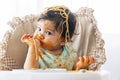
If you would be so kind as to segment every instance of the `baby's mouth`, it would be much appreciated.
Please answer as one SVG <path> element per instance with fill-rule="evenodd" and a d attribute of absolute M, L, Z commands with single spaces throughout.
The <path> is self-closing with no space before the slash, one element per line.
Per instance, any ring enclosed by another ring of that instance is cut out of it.
<path fill-rule="evenodd" d="M 34 37 L 34 39 L 39 39 L 37 40 L 42 41 L 44 39 L 43 35 L 39 34 L 35 34 Z"/>

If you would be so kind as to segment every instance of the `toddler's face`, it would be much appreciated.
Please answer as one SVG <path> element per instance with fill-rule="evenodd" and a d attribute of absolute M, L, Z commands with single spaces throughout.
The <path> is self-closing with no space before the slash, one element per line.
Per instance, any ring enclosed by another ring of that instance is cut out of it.
<path fill-rule="evenodd" d="M 53 22 L 49 20 L 40 20 L 38 23 L 38 27 L 35 33 L 35 36 L 37 33 L 37 38 L 40 42 L 42 48 L 44 48 L 48 50 L 53 50 L 61 48 L 61 43 L 63 40 L 61 37 L 61 33 L 55 29 L 55 26 Z"/>

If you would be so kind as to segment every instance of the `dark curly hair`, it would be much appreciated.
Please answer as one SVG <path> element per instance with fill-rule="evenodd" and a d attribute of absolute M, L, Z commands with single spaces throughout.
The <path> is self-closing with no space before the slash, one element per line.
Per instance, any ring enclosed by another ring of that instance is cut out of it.
<path fill-rule="evenodd" d="M 65 8 L 60 6 L 59 9 L 59 10 L 54 10 L 53 7 L 49 7 L 46 11 L 45 13 L 41 14 L 39 18 L 38 17 L 38 21 L 42 20 L 40 19 L 45 20 L 49 20 L 54 22 L 55 24 L 56 31 L 57 30 L 61 30 L 62 32 L 62 37 L 65 38 L 67 37 L 67 40 L 69 38 L 67 36 L 69 33 L 70 40 L 72 37 L 75 29 L 76 23 L 76 19 L 74 14 L 67 8 L 63 9 Z M 64 11 L 68 16 L 68 21 L 67 19 L 68 22 L 66 22 L 66 21 L 65 14 L 62 12 L 60 10 L 66 10 Z M 67 23 L 68 23 L 68 32 L 66 35 L 67 27 L 66 23 Z"/>

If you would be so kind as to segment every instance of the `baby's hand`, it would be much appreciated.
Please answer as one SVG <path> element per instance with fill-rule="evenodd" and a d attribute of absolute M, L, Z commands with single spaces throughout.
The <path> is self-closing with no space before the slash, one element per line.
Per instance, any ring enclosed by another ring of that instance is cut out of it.
<path fill-rule="evenodd" d="M 21 37 L 21 41 L 29 45 L 35 45 L 35 43 L 37 48 L 40 44 L 40 42 L 36 39 L 34 39 L 32 35 L 28 34 L 26 34 Z M 38 45 L 38 46 L 37 47 L 37 45 Z"/>
<path fill-rule="evenodd" d="M 90 65 L 90 64 L 95 63 L 95 59 L 91 56 L 81 56 L 83 57 L 79 57 L 79 60 L 76 65 L 76 70 L 85 69 Z"/>
<path fill-rule="evenodd" d="M 21 37 L 21 41 L 29 45 L 31 42 L 31 40 L 33 36 L 29 34 L 26 34 Z"/>

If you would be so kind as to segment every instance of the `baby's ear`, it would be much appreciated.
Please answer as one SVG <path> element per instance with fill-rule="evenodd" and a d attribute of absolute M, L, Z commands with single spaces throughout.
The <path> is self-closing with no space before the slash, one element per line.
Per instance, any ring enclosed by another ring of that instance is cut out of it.
<path fill-rule="evenodd" d="M 66 45 L 65 44 L 65 41 L 63 41 L 59 44 L 62 46 Z"/>
<path fill-rule="evenodd" d="M 62 46 L 64 46 L 66 42 L 65 39 L 62 39 L 61 43 L 59 44 Z"/>

